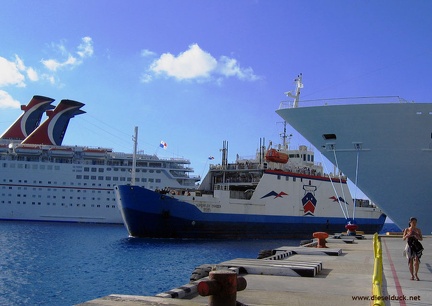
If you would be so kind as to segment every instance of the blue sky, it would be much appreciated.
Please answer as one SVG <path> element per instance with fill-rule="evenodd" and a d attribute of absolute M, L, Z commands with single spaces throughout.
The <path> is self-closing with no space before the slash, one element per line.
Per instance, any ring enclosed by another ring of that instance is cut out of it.
<path fill-rule="evenodd" d="M 233 161 L 236 155 L 252 156 L 258 147 L 260 137 L 277 142 L 282 129 L 281 119 L 275 112 L 280 102 L 287 99 L 283 92 L 295 89 L 293 81 L 299 72 L 303 74 L 303 99 L 355 96 L 398 95 L 410 101 L 429 102 L 432 96 L 432 1 L 349 1 L 345 0 L 295 1 L 193 1 L 189 0 L 153 1 L 80 1 L 54 1 L 3 0 L 0 5 L 0 131 L 4 130 L 22 113 L 18 105 L 28 103 L 33 95 L 42 95 L 57 99 L 73 99 L 86 104 L 83 108 L 87 113 L 71 119 L 63 144 L 108 147 L 118 151 L 132 152 L 131 138 L 135 126 L 139 127 L 139 149 L 163 157 L 184 157 L 190 159 L 197 175 L 204 175 L 208 166 L 208 156 L 215 156 L 214 164 L 220 162 L 220 149 L 224 140 L 229 141 L 229 160 Z M 289 127 L 288 132 L 293 134 L 292 145 L 304 144 L 304 140 Z M 161 139 L 169 145 L 166 150 L 158 148 Z"/>

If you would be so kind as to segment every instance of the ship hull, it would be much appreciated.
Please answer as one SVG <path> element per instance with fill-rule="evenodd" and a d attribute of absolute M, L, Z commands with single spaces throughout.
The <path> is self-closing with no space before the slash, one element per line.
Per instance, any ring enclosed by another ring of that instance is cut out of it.
<path fill-rule="evenodd" d="M 179 197 L 168 194 L 162 194 L 141 187 L 126 185 L 121 185 L 116 187 L 117 202 L 122 214 L 124 222 L 130 236 L 137 237 L 178 238 L 227 239 L 273 239 L 296 238 L 311 238 L 313 232 L 322 231 L 331 233 L 344 232 L 347 221 L 343 216 L 337 217 L 330 217 L 282 215 L 276 212 L 271 214 L 255 214 L 252 208 L 247 208 L 251 213 L 244 212 L 240 213 L 232 211 L 223 212 L 224 203 L 210 201 L 204 205 L 191 195 L 187 201 L 186 197 Z M 376 213 L 370 218 L 356 218 L 356 222 L 361 225 L 361 230 L 367 233 L 380 232 L 386 218 L 384 214 Z M 210 206 L 223 206 L 219 211 L 202 211 L 206 209 L 211 210 Z"/>
<path fill-rule="evenodd" d="M 131 160 L 131 158 L 116 159 L 110 158 L 98 159 L 96 166 L 91 159 L 77 158 L 73 156 L 48 155 L 52 152 L 48 146 L 42 153 L 51 157 L 43 159 L 43 155 L 37 156 L 26 154 L 0 153 L 0 220 L 96 223 L 122 224 L 123 220 L 116 204 L 114 193 L 114 185 L 121 181 L 127 182 L 130 178 L 130 165 L 124 165 L 124 160 Z M 169 186 L 180 188 L 184 186 L 171 174 L 170 170 L 179 171 L 179 163 L 156 159 L 152 157 L 143 167 L 139 168 L 137 179 L 143 184 L 153 189 Z M 190 183 L 186 186 L 194 187 L 195 180 L 189 179 Z M 125 155 L 125 153 L 108 153 L 112 155 Z M 78 152 L 70 151 L 77 156 Z M 153 167 L 148 167 L 151 161 Z M 142 164 L 144 159 L 140 159 Z"/>
<path fill-rule="evenodd" d="M 432 203 L 432 190 L 430 186 L 432 175 L 432 104 L 412 103 L 370 104 L 319 106 L 280 109 L 276 111 L 279 115 L 316 147 L 319 151 L 349 177 L 353 182 L 357 181 L 357 186 L 377 205 L 402 229 L 408 226 L 408 221 L 411 216 L 419 217 L 419 227 L 427 234 L 432 233 L 432 220 L 423 216 L 429 216 Z"/>

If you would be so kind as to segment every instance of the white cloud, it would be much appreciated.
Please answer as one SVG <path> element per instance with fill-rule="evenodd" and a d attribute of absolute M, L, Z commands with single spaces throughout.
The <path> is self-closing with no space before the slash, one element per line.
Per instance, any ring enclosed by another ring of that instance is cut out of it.
<path fill-rule="evenodd" d="M 0 90 L 0 108 L 19 108 L 21 104 L 20 102 L 15 100 L 6 92 L 2 90 Z"/>
<path fill-rule="evenodd" d="M 60 60 L 53 58 L 40 61 L 49 71 L 40 75 L 35 68 L 26 66 L 21 58 L 17 55 L 15 55 L 15 59 L 11 61 L 0 56 L 0 88 L 8 86 L 26 87 L 26 81 L 36 82 L 41 80 L 46 81 L 53 85 L 62 86 L 59 82 L 57 74 L 53 73 L 62 68 L 70 67 L 72 68 L 81 64 L 84 59 L 92 56 L 94 51 L 92 38 L 88 37 L 83 37 L 81 42 L 77 47 L 75 52 L 69 52 L 63 42 L 56 44 L 52 44 L 64 60 Z M 0 90 L 0 108 L 13 107 L 19 107 L 20 103 L 12 98 L 9 93 L 3 90 Z"/>
<path fill-rule="evenodd" d="M 77 54 L 82 58 L 84 58 L 92 56 L 94 51 L 93 47 L 93 43 L 92 38 L 87 36 L 82 38 L 82 42 L 78 47 L 78 49 Z"/>
<path fill-rule="evenodd" d="M 142 74 L 140 78 L 140 81 L 143 83 L 148 83 L 152 81 L 153 79 L 152 75 L 148 74 Z"/>
<path fill-rule="evenodd" d="M 17 56 L 17 60 L 14 62 L 10 61 L 0 56 L 0 87 L 6 86 L 13 85 L 20 87 L 25 87 L 25 77 L 20 70 L 22 62 Z"/>
<path fill-rule="evenodd" d="M 181 80 L 185 79 L 206 78 L 210 76 L 210 72 L 216 68 L 217 62 L 210 54 L 202 50 L 197 44 L 190 45 L 188 50 L 182 53 L 181 53 L 176 57 L 169 53 L 165 53 L 157 60 L 152 63 L 150 69 L 157 74 L 164 73 L 169 76 L 174 77 Z"/>
<path fill-rule="evenodd" d="M 235 77 L 242 80 L 254 81 L 260 78 L 254 74 L 252 68 L 242 68 L 236 60 L 225 56 L 221 56 L 219 61 L 209 53 L 203 50 L 196 44 L 191 44 L 189 49 L 175 56 L 170 53 L 164 53 L 150 65 L 149 72 L 158 75 L 165 75 L 169 77 L 173 77 L 179 80 L 192 80 L 194 79 L 201 80 L 205 79 L 210 80 L 215 78 L 220 80 L 220 77 L 228 78 L 229 77 Z M 145 50 L 141 53 L 146 55 L 152 51 Z"/>
<path fill-rule="evenodd" d="M 27 73 L 27 77 L 32 81 L 38 81 L 39 79 L 38 73 L 32 68 L 30 66 L 29 69 L 28 67 L 26 71 Z"/>
<path fill-rule="evenodd" d="M 241 68 L 236 59 L 233 59 L 222 55 L 218 64 L 218 69 L 220 73 L 221 74 L 228 77 L 233 76 L 235 76 L 242 80 L 247 80 L 254 81 L 259 79 L 259 77 L 255 75 L 252 69 L 253 68 Z"/>
<path fill-rule="evenodd" d="M 57 59 L 53 59 L 41 60 L 41 63 L 49 70 L 54 72 L 62 68 L 73 68 L 83 63 L 83 59 L 84 59 L 92 56 L 94 51 L 93 46 L 93 42 L 91 37 L 83 37 L 82 42 L 77 48 L 76 52 L 77 56 L 74 56 L 71 52 L 67 51 L 67 48 L 62 44 L 57 45 L 56 48 L 64 55 L 68 57 L 62 61 Z"/>
<path fill-rule="evenodd" d="M 152 57 L 156 56 L 156 53 L 150 50 L 146 49 L 145 49 L 141 51 L 141 56 L 144 57 Z"/>

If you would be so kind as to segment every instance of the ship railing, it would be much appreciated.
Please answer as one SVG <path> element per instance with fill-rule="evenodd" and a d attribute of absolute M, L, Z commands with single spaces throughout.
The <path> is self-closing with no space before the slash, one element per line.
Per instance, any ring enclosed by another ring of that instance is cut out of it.
<path fill-rule="evenodd" d="M 248 183 L 259 183 L 260 179 L 260 177 L 233 177 L 225 178 L 225 182 L 222 177 L 216 177 L 215 180 L 215 184 L 229 184 Z"/>
<path fill-rule="evenodd" d="M 250 162 L 252 163 L 241 163 L 229 164 L 225 166 L 219 164 L 215 165 L 210 164 L 210 170 L 260 170 L 264 168 L 263 165 L 262 165 L 258 163 L 254 163 Z"/>
<path fill-rule="evenodd" d="M 190 173 L 185 172 L 175 171 L 171 170 L 170 173 L 173 177 L 178 178 L 187 178 L 192 177 L 188 174 Z"/>
<path fill-rule="evenodd" d="M 399 96 L 372 96 L 368 97 L 355 97 L 333 98 L 318 99 L 308 100 L 299 100 L 298 105 L 302 107 L 313 106 L 339 105 L 356 104 L 380 104 L 403 103 L 412 103 L 403 98 Z M 279 109 L 294 108 L 294 102 L 285 100 L 280 102 Z"/>

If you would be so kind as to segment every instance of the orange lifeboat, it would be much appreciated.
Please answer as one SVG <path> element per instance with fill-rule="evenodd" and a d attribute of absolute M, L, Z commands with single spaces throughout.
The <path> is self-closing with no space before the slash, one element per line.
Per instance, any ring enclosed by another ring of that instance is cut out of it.
<path fill-rule="evenodd" d="M 280 152 L 275 149 L 269 149 L 267 152 L 265 157 L 267 161 L 281 163 L 287 163 L 288 161 L 288 154 Z"/>

